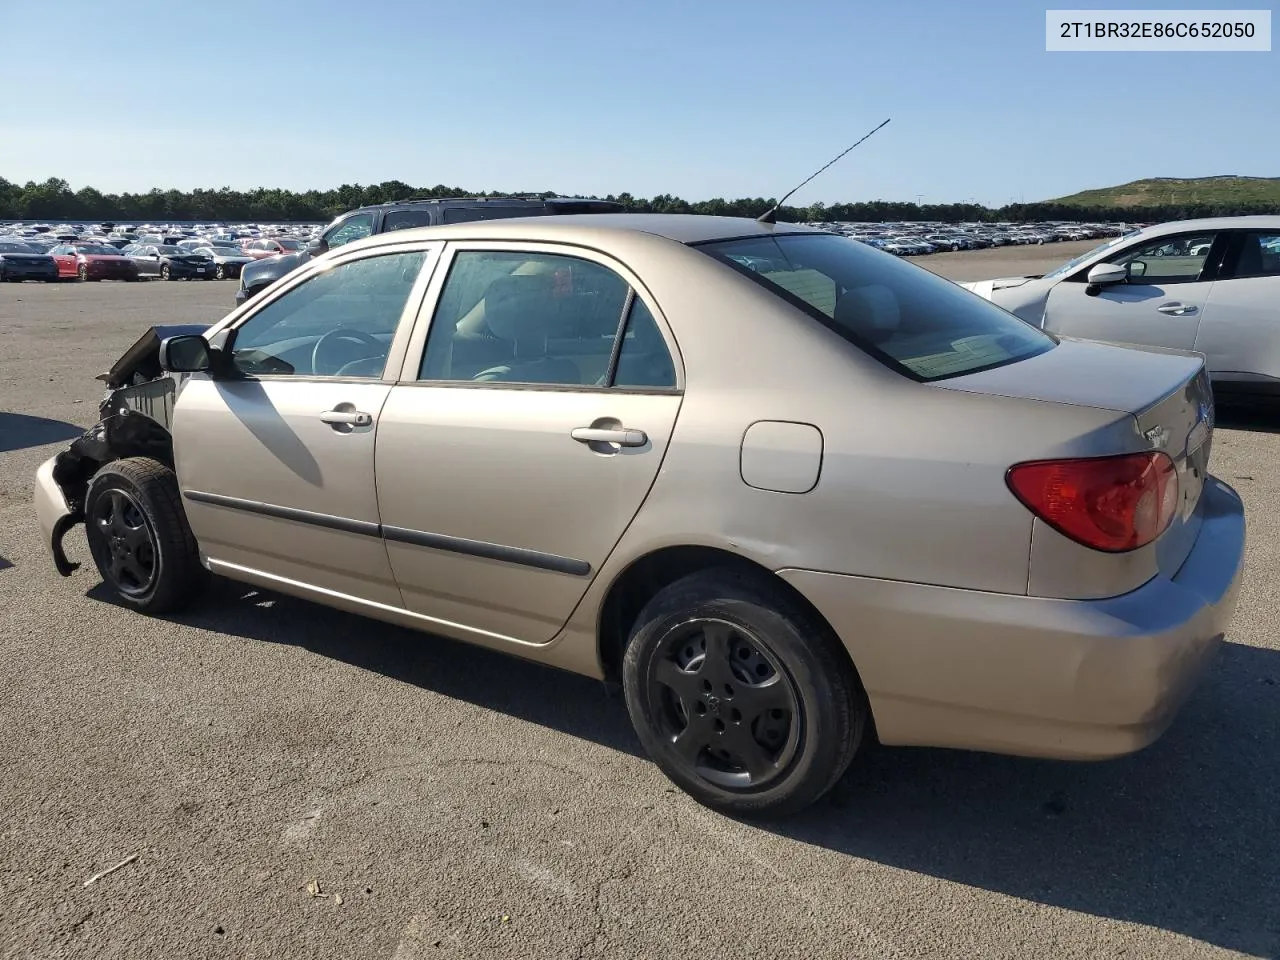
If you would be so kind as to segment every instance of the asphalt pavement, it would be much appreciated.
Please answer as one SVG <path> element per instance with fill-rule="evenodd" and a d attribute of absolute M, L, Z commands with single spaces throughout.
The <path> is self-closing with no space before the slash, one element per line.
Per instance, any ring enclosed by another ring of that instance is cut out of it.
<path fill-rule="evenodd" d="M 1280 643 L 1277 639 L 1280 414 L 1223 412 L 1210 466 L 1244 495 L 1251 525 L 1246 580 L 1229 642 L 1165 738 L 1132 758 L 1088 765 L 919 749 L 869 749 L 827 801 L 796 819 L 764 828 L 713 815 L 676 791 L 640 752 L 621 701 L 586 679 L 224 582 L 184 615 L 152 620 L 119 608 L 101 588 L 78 531 L 67 538 L 80 570 L 63 580 L 47 559 L 30 502 L 35 467 L 93 421 L 103 386 L 93 379 L 151 323 L 212 322 L 231 307 L 234 282 L 0 284 L 0 926 L 0 956 L 7 958 L 562 958 L 1205 957 L 1280 956 Z M 1088 243 L 926 257 L 918 262 L 958 280 L 1046 270 Z"/>

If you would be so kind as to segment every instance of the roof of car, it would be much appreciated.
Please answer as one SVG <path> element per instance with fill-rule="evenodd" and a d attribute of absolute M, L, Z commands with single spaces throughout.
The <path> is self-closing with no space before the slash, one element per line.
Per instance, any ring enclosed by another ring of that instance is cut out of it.
<path fill-rule="evenodd" d="M 471 196 L 411 198 L 364 205 L 351 212 L 405 207 L 436 206 L 470 207 L 475 206 L 520 206 L 539 207 L 561 205 L 595 206 L 617 208 L 621 206 L 617 202 L 592 198 L 555 196 L 551 197 L 514 195 L 485 197 Z"/>
<path fill-rule="evenodd" d="M 820 234 L 824 231 L 792 223 L 764 224 L 752 218 L 726 217 L 690 214 L 600 213 L 526 217 L 475 221 L 457 224 L 406 229 L 373 236 L 358 243 L 371 245 L 390 236 L 399 241 L 418 239 L 480 239 L 564 240 L 576 234 L 604 231 L 609 232 L 645 233 L 688 244 L 728 239 L 793 233 Z"/>
<path fill-rule="evenodd" d="M 1229 216 L 1165 222 L 1153 225 L 1143 229 L 1144 235 L 1155 236 L 1201 230 L 1248 229 L 1280 230 L 1280 215 L 1247 215 L 1245 216 Z"/>

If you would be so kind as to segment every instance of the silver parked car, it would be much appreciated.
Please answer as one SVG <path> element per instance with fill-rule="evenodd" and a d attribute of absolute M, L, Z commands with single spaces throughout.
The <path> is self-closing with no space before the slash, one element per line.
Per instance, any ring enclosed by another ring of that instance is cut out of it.
<path fill-rule="evenodd" d="M 620 683 L 641 742 L 673 781 L 712 808 L 750 815 L 798 810 L 830 789 L 873 729 L 883 743 L 929 745 L 1047 757 L 1104 758 L 1140 749 L 1165 730 L 1227 628 L 1240 582 L 1246 529 L 1239 496 L 1208 472 L 1214 413 L 1201 357 L 1057 340 L 952 283 L 853 240 L 797 226 L 715 217 L 592 214 L 460 224 L 375 235 L 310 261 L 204 332 L 149 334 L 112 368 L 103 422 L 37 470 L 35 505 L 59 571 L 72 573 L 61 539 L 82 521 L 97 571 L 126 605 L 151 613 L 189 603 L 207 572 Z"/>
<path fill-rule="evenodd" d="M 1280 216 L 1246 216 L 1166 223 L 1130 232 L 1109 241 L 1041 277 L 1000 279 L 963 285 L 1046 330 L 1066 336 L 1194 351 L 1205 354 L 1215 390 L 1235 394 L 1280 396 L 1280 338 L 1275 334 L 1280 320 Z"/>

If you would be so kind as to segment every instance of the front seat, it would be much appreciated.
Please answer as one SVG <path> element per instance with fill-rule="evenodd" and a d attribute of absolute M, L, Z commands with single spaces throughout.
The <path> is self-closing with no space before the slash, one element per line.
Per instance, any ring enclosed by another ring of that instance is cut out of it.
<path fill-rule="evenodd" d="M 485 321 L 492 334 L 499 339 L 511 343 L 513 359 L 508 363 L 486 369 L 475 375 L 472 381 L 579 384 L 582 376 L 578 365 L 566 358 L 549 357 L 547 353 L 548 340 L 573 336 L 573 319 L 564 301 L 555 299 L 553 274 L 507 275 L 492 282 L 485 293 Z"/>

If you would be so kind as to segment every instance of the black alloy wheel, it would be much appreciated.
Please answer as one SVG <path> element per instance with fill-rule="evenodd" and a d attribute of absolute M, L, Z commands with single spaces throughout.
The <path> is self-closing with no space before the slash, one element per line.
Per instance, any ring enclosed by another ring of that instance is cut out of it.
<path fill-rule="evenodd" d="M 170 272 L 170 268 L 168 264 L 161 265 L 160 275 L 162 279 L 167 281 L 171 279 Z"/>
<path fill-rule="evenodd" d="M 88 519 L 93 526 L 100 551 L 105 550 L 106 569 L 103 573 L 110 586 L 123 595 L 135 597 L 145 595 L 153 586 L 158 573 L 159 560 L 158 539 L 139 503 L 130 492 L 118 488 L 109 490 L 95 501 L 93 513 Z"/>
<path fill-rule="evenodd" d="M 222 280 L 226 279 L 226 269 L 224 265 L 220 264 L 215 268 L 215 279 Z"/>
<path fill-rule="evenodd" d="M 794 756 L 799 742 L 800 710 L 793 683 L 778 660 L 745 627 L 719 619 L 693 619 L 673 627 L 662 640 L 662 649 L 654 668 L 662 732 L 677 753 L 702 779 L 732 789 L 758 788 L 779 776 Z"/>
<path fill-rule="evenodd" d="M 124 605 L 146 613 L 164 613 L 184 606 L 197 596 L 209 577 L 200 559 L 199 547 L 187 521 L 174 472 L 163 464 L 147 458 L 128 458 L 107 463 L 93 476 L 86 491 L 84 513 L 88 545 L 95 564 L 105 583 Z"/>
<path fill-rule="evenodd" d="M 871 723 L 868 700 L 846 649 L 830 628 L 789 586 L 761 570 L 717 568 L 694 572 L 658 590 L 636 617 L 623 653 L 621 672 L 628 712 L 641 744 L 665 774 L 699 803 L 734 816 L 761 817 L 793 813 L 817 801 L 845 773 Z"/>

